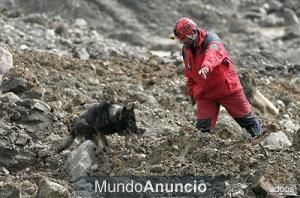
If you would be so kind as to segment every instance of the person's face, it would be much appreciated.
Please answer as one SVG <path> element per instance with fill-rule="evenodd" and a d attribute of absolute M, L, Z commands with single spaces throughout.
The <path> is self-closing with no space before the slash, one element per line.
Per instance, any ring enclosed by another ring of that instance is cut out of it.
<path fill-rule="evenodd" d="M 188 35 L 184 38 L 179 40 L 181 44 L 188 46 L 193 46 L 195 42 L 197 37 L 197 33 L 196 32 L 194 33 L 195 32 L 191 33 L 192 34 Z"/>

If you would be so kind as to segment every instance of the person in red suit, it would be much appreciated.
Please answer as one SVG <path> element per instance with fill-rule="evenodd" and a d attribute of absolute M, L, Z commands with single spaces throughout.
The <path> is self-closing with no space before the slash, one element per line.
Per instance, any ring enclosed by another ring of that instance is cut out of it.
<path fill-rule="evenodd" d="M 208 32 L 204 29 L 198 28 L 196 24 L 189 18 L 181 18 L 176 22 L 173 33 L 171 36 L 172 39 L 178 39 L 183 46 L 182 49 L 182 53 L 185 69 L 184 71 L 187 78 L 187 85 L 188 93 L 191 98 L 193 104 L 197 103 L 197 119 L 196 128 L 204 132 L 210 132 L 211 129 L 215 128 L 221 104 L 228 112 L 242 128 L 244 128 L 248 131 L 252 138 L 259 136 L 262 132 L 261 124 L 251 110 L 251 106 L 248 101 L 245 95 L 233 62 L 225 49 L 219 37 L 215 33 Z"/>

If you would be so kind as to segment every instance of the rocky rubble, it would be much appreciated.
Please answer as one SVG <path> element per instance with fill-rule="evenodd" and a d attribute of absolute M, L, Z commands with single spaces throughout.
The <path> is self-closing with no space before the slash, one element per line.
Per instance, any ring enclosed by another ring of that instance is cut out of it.
<path fill-rule="evenodd" d="M 186 94 L 180 54 L 176 46 L 169 44 L 150 46 L 160 56 L 159 50 L 170 50 L 162 57 L 152 54 L 146 49 L 148 40 L 131 34 L 132 28 L 143 36 L 151 34 L 158 35 L 156 42 L 160 41 L 168 30 L 158 24 L 162 23 L 171 27 L 178 15 L 177 10 L 183 6 L 182 2 L 174 1 L 161 5 L 159 1 L 139 2 L 125 1 L 79 1 L 84 5 L 97 5 L 104 8 L 100 13 L 104 16 L 108 16 L 108 24 L 93 29 L 92 17 L 65 17 L 66 13 L 62 11 L 62 16 L 52 16 L 42 5 L 42 1 L 35 6 L 42 8 L 45 13 L 31 13 L 35 0 L 25 6 L 20 0 L 0 10 L 0 40 L 7 44 L 2 48 L 9 51 L 8 59 L 1 58 L 0 67 L 3 76 L 0 90 L 0 197 L 17 197 L 21 195 L 36 197 L 74 197 L 74 177 L 82 175 L 217 175 L 225 177 L 226 197 L 249 197 L 275 195 L 270 189 L 277 185 L 296 185 L 299 194 L 300 175 L 299 126 L 300 115 L 299 64 L 298 56 L 294 55 L 299 45 L 297 1 L 230 1 L 219 10 L 220 1 L 214 1 L 207 4 L 197 4 L 193 1 L 187 1 L 183 11 L 188 16 L 195 17 L 197 22 L 220 33 L 236 64 L 239 72 L 251 69 L 256 80 L 255 85 L 280 111 L 276 116 L 254 109 L 266 130 L 272 134 L 263 143 L 270 155 L 267 159 L 259 146 L 251 146 L 248 136 L 223 109 L 219 115 L 218 126 L 212 134 L 201 134 L 194 127 L 194 110 Z M 67 124 L 90 104 L 104 99 L 124 104 L 135 102 L 137 125 L 146 129 L 146 133 L 138 140 L 127 146 L 123 137 L 112 135 L 108 137 L 113 152 L 104 152 L 98 147 L 95 151 L 92 141 L 76 142 L 67 150 L 57 155 L 53 149 L 68 133 Z M 61 4 L 67 8 L 72 5 L 69 0 Z M 238 11 L 237 14 L 229 14 L 228 9 Z M 48 10 L 58 5 L 53 1 Z M 140 12 L 149 17 L 138 17 Z M 120 33 L 121 27 L 129 30 Z M 114 24 L 115 31 L 110 27 L 109 23 Z M 117 18 L 120 10 L 123 17 Z M 155 14 L 161 16 L 159 22 Z M 114 39 L 126 40 L 126 43 Z"/>

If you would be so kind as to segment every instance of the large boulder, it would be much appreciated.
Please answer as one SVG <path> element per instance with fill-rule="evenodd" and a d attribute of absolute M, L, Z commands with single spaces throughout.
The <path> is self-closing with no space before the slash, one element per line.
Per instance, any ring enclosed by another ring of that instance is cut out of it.
<path fill-rule="evenodd" d="M 71 196 L 67 188 L 61 185 L 51 181 L 47 179 L 42 179 L 39 183 L 39 189 L 37 194 L 37 198 L 54 198 L 58 197 L 63 198 L 70 198 Z"/>
<path fill-rule="evenodd" d="M 70 173 L 73 177 L 84 176 L 86 176 L 91 167 L 94 163 L 95 159 L 95 145 L 92 141 L 88 140 L 84 142 L 69 155 L 67 161 L 69 165 Z"/>

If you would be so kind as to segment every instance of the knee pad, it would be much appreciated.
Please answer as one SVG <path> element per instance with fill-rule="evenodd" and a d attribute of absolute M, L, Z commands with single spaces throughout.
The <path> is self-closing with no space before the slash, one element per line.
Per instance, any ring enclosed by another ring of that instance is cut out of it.
<path fill-rule="evenodd" d="M 252 114 L 251 113 L 241 118 L 235 118 L 236 121 L 241 127 L 246 129 L 249 134 L 253 137 L 260 135 L 262 131 L 261 125 L 257 118 Z"/>
<path fill-rule="evenodd" d="M 211 124 L 211 119 L 209 118 L 207 119 L 198 119 L 196 124 L 196 128 L 202 132 L 204 133 L 206 132 L 210 132 Z"/>

